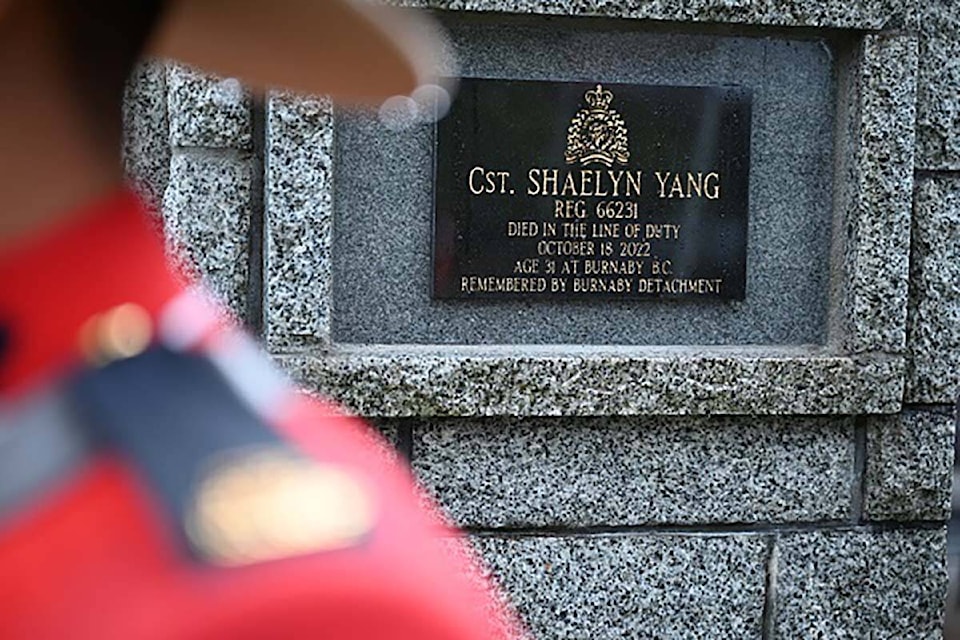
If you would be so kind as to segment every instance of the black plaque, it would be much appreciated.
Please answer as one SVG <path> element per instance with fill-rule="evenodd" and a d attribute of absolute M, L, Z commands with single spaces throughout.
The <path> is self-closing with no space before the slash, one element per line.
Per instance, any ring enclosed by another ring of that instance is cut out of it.
<path fill-rule="evenodd" d="M 630 299 L 657 297 L 741 300 L 745 295 L 751 99 L 748 88 L 724 86 L 692 87 L 473 79 L 464 79 L 448 115 L 438 122 L 436 131 L 433 265 L 435 298 L 552 299 L 610 297 Z"/>

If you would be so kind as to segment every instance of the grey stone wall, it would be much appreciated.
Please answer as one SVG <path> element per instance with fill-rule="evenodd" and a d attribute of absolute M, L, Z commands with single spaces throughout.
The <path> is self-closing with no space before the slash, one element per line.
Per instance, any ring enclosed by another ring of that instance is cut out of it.
<path fill-rule="evenodd" d="M 465 528 L 537 638 L 938 638 L 946 589 L 945 555 L 960 358 L 960 152 L 960 8 L 950 1 L 620 2 L 410 0 L 399 2 L 500 24 L 536 25 L 543 16 L 565 16 L 564 29 L 622 28 L 627 32 L 729 37 L 822 43 L 833 72 L 833 163 L 825 168 L 833 182 L 823 266 L 829 280 L 824 331 L 808 344 L 701 346 L 682 342 L 655 347 L 612 345 L 481 345 L 339 344 L 336 328 L 363 318 L 339 317 L 337 263 L 355 248 L 338 245 L 348 238 L 377 250 L 357 228 L 341 237 L 344 196 L 339 132 L 349 123 L 323 98 L 249 94 L 233 80 L 210 77 L 171 64 L 147 63 L 133 77 L 127 97 L 127 168 L 157 205 L 173 252 L 186 258 L 233 311 L 261 336 L 276 359 L 311 391 L 330 394 L 375 420 L 454 521 Z M 404 330 L 409 318 L 399 312 L 388 319 Z"/>
<path fill-rule="evenodd" d="M 944 554 L 951 478 L 953 414 L 926 410 L 879 418 L 661 418 L 392 420 L 388 422 L 412 448 L 413 465 L 420 478 L 457 522 L 466 527 L 539 638 L 937 638 L 945 591 Z"/>

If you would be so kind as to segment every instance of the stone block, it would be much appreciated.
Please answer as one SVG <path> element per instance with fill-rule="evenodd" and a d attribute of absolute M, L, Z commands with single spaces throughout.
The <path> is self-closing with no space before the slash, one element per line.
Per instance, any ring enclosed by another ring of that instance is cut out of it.
<path fill-rule="evenodd" d="M 146 199 L 158 210 L 165 190 L 169 175 L 170 149 L 168 138 L 168 127 L 166 81 L 166 64 L 161 61 L 147 61 L 137 65 L 128 81 L 124 94 L 123 113 L 124 134 L 123 145 L 123 157 L 126 174 L 137 186 Z"/>
<path fill-rule="evenodd" d="M 725 536 L 652 534 L 575 537 L 474 538 L 478 548 L 537 640 L 569 639 L 620 640 L 635 638 L 697 638 L 701 639 L 760 638 L 763 612 L 766 542 L 762 536 L 746 535 Z"/>
<path fill-rule="evenodd" d="M 910 284 L 911 302 L 908 325 L 909 330 L 906 401 L 920 403 L 954 403 L 960 391 L 960 179 L 954 176 L 940 176 L 920 181 L 916 190 L 913 225 L 913 241 Z"/>
<path fill-rule="evenodd" d="M 831 414 L 894 413 L 900 410 L 903 391 L 904 364 L 901 358 L 848 358 L 806 349 L 778 351 L 751 348 L 714 350 L 697 347 L 664 349 L 590 348 L 568 345 L 485 348 L 393 346 L 339 346 L 327 354 L 293 353 L 277 356 L 283 367 L 309 389 L 338 400 L 360 415 L 392 417 L 433 416 L 549 416 L 751 414 Z"/>
<path fill-rule="evenodd" d="M 674 21 L 721 22 L 786 26 L 829 27 L 861 29 L 877 29 L 915 26 L 917 19 L 917 0 L 784 0 L 776 2 L 761 0 L 686 0 L 682 2 L 667 0 L 651 0 L 640 2 L 628 0 L 390 0 L 396 5 L 447 10 L 581 16 L 597 16 Z"/>
<path fill-rule="evenodd" d="M 851 115 L 855 127 L 848 152 L 856 161 L 851 174 L 838 176 L 852 193 L 848 199 L 845 225 L 847 254 L 846 259 L 847 276 L 842 292 L 846 299 L 847 331 L 844 343 L 847 351 L 854 353 L 876 351 L 899 354 L 905 350 L 909 268 L 910 233 L 915 137 L 914 129 L 916 90 L 917 42 L 915 38 L 896 35 L 867 35 L 862 42 L 856 74 L 855 112 Z"/>
<path fill-rule="evenodd" d="M 774 621 L 776 638 L 819 638 L 860 640 L 865 638 L 914 639 L 939 639 L 947 585 L 946 560 L 946 527 L 934 530 L 909 530 L 878 532 L 819 532 L 784 534 L 777 543 L 776 599 Z"/>
<path fill-rule="evenodd" d="M 950 414 L 927 411 L 909 411 L 895 416 L 871 418 L 868 424 L 867 439 L 864 513 L 871 520 L 949 520 L 954 448 L 955 417 Z"/>
<path fill-rule="evenodd" d="M 645 418 L 583 418 L 417 421 L 414 430 L 414 468 L 427 489 L 433 492 L 458 525 L 473 527 L 585 527 L 609 525 L 725 523 L 839 520 L 850 517 L 854 462 L 852 419 L 846 418 Z"/>
<path fill-rule="evenodd" d="M 949 0 L 933 0 L 920 3 L 920 54 L 917 113 L 917 153 L 916 164 L 918 168 L 936 170 L 960 170 L 960 103 L 957 99 L 957 88 L 960 84 L 960 6 Z"/>
<path fill-rule="evenodd" d="M 249 149 L 252 143 L 251 124 L 251 93 L 243 87 L 237 79 L 216 77 L 182 65 L 170 64 L 168 75 L 168 100 L 170 119 L 170 144 L 175 147 L 199 147 Z"/>
<path fill-rule="evenodd" d="M 267 107 L 267 126 L 265 193 L 265 334 L 269 347 L 276 349 L 307 345 L 323 345 L 329 343 L 331 296 L 332 175 L 333 113 L 330 100 L 319 98 L 301 98 L 276 92 L 270 96 Z"/>
<path fill-rule="evenodd" d="M 177 153 L 172 157 L 169 182 L 163 204 L 165 230 L 171 253 L 197 272 L 214 295 L 239 318 L 245 318 L 247 292 L 252 160 L 226 155 L 209 155 Z"/>

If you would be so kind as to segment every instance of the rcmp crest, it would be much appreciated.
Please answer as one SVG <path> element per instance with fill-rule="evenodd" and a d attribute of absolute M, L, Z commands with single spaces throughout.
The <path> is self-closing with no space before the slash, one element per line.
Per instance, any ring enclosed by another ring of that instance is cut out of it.
<path fill-rule="evenodd" d="M 579 111 L 574 117 L 568 129 L 565 157 L 566 163 L 586 165 L 595 162 L 599 162 L 609 167 L 615 164 L 626 164 L 629 157 L 627 128 L 621 115 L 610 107 L 613 97 L 613 93 L 598 84 L 595 89 L 587 91 L 584 97 L 588 107 Z"/>

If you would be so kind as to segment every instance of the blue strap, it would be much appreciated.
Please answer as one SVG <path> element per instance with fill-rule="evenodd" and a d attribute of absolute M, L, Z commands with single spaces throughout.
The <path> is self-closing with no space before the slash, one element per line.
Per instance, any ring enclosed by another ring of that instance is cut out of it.
<path fill-rule="evenodd" d="M 221 452 L 250 447 L 285 447 L 284 441 L 238 397 L 212 363 L 202 355 L 175 352 L 162 347 L 155 347 L 134 358 L 114 362 L 102 368 L 85 372 L 72 381 L 67 392 L 80 418 L 95 438 L 120 451 L 130 460 L 164 507 L 180 537 L 196 556 L 200 555 L 190 544 L 182 525 L 201 474 Z"/>
<path fill-rule="evenodd" d="M 95 446 L 90 437 L 80 426 L 62 394 L 57 389 L 50 389 L 39 395 L 30 397 L 15 404 L 0 405 L 0 520 L 65 480 L 82 466 Z"/>

